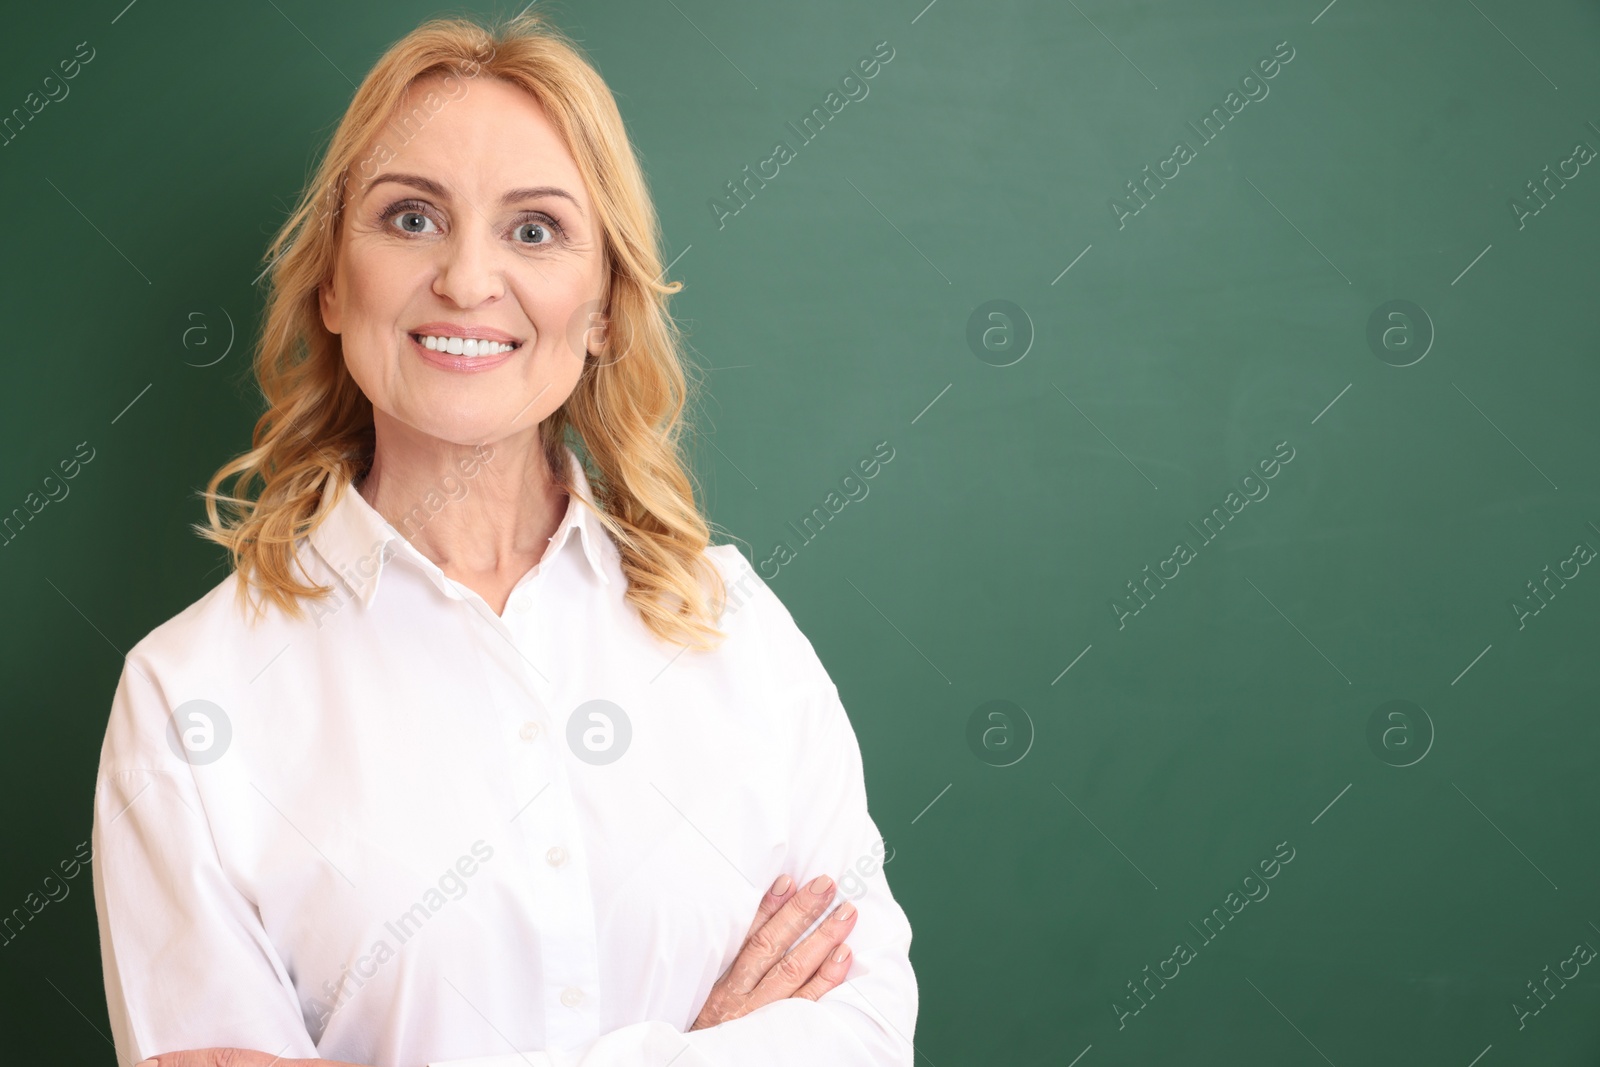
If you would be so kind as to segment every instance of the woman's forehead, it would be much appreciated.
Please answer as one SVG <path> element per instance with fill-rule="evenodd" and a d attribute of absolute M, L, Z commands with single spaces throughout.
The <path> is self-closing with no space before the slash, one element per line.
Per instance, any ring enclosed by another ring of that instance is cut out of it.
<path fill-rule="evenodd" d="M 432 76 L 413 82 L 392 115 L 351 167 L 351 181 L 360 196 L 387 174 L 423 175 L 448 192 L 497 202 L 511 191 L 545 187 L 566 190 L 587 215 L 587 199 L 579 170 L 565 142 L 537 99 L 518 87 L 495 78 L 456 79 L 453 95 L 447 95 L 448 79 Z"/>

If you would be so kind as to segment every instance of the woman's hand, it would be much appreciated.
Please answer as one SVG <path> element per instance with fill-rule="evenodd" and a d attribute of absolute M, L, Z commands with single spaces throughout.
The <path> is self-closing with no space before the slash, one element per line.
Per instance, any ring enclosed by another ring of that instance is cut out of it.
<path fill-rule="evenodd" d="M 788 947 L 827 907 L 836 891 L 832 879 L 821 875 L 808 886 L 796 891 L 791 878 L 784 874 L 762 900 L 744 944 L 730 968 L 713 987 L 691 1030 L 711 1027 L 747 1014 L 766 1004 L 793 996 L 815 1000 L 842 982 L 849 966 L 849 947 L 841 944 L 852 928 L 858 913 L 848 900 L 790 952 Z"/>
<path fill-rule="evenodd" d="M 795 939 L 825 910 L 835 895 L 834 881 L 823 875 L 797 892 L 792 880 L 785 874 L 763 898 L 737 958 L 712 989 L 691 1031 L 716 1025 L 744 1015 L 768 1003 L 791 997 L 815 1000 L 842 982 L 849 968 L 850 949 L 842 944 L 858 917 L 853 904 L 846 902 L 790 952 Z M 283 1059 L 261 1051 L 233 1048 L 212 1048 L 165 1053 L 140 1062 L 136 1067 L 359 1067 L 339 1061 Z"/>

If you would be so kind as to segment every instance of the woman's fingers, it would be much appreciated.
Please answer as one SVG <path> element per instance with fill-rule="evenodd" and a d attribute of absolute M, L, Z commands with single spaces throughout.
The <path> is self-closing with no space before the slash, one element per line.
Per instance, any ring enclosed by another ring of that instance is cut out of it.
<path fill-rule="evenodd" d="M 795 948 L 780 958 L 751 994 L 751 1010 L 766 1003 L 795 995 L 820 973 L 833 967 L 832 955 L 852 929 L 858 914 L 853 904 L 846 900 Z M 838 981 L 834 981 L 815 991 L 815 996 L 819 996 Z M 847 967 L 837 968 L 840 978 Z"/>
<path fill-rule="evenodd" d="M 746 935 L 746 942 L 770 919 L 789 898 L 795 887 L 794 879 L 784 873 L 774 884 L 771 890 L 763 896 L 755 917 Z"/>
<path fill-rule="evenodd" d="M 815 1001 L 824 994 L 842 983 L 849 970 L 851 950 L 847 944 L 840 944 L 830 953 L 822 966 L 810 980 L 792 995 L 793 997 L 807 999 Z"/>
<path fill-rule="evenodd" d="M 824 875 L 798 888 L 785 875 L 763 896 L 749 934 L 731 966 L 715 983 L 690 1031 L 710 1027 L 746 1014 L 767 1003 L 794 996 L 815 1000 L 842 982 L 849 969 L 849 950 L 845 947 L 843 959 L 832 958 L 856 922 L 855 906 L 846 901 L 795 946 L 795 940 L 822 917 L 836 893 L 832 880 Z"/>
<path fill-rule="evenodd" d="M 234 1048 L 215 1047 L 166 1053 L 141 1061 L 135 1067 L 215 1067 L 267 1067 L 274 1064 L 278 1067 L 290 1067 L 297 1064 L 319 1063 L 324 1061 L 284 1060 L 263 1051 Z"/>
<path fill-rule="evenodd" d="M 823 913 L 834 894 L 834 883 L 826 876 L 819 876 L 806 886 L 799 889 L 762 925 L 747 940 L 726 976 L 727 988 L 735 994 L 744 995 L 755 989 L 805 930 Z M 808 972 L 795 983 L 795 989 L 809 976 Z"/>

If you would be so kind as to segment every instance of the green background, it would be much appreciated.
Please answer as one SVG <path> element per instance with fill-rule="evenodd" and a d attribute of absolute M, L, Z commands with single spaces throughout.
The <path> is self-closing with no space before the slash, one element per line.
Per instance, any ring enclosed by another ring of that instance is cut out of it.
<path fill-rule="evenodd" d="M 839 685 L 863 748 L 872 812 L 895 852 L 887 876 L 913 922 L 920 1064 L 1580 1064 L 1600 1060 L 1600 985 L 1591 966 L 1518 1026 L 1529 983 L 1600 937 L 1595 635 L 1600 579 L 1588 565 L 1531 617 L 1512 605 L 1582 542 L 1597 548 L 1595 264 L 1600 178 L 1592 162 L 1520 227 L 1511 198 L 1599 135 L 1600 9 L 1574 0 L 1067 2 L 570 3 L 553 8 L 613 87 L 658 199 L 683 322 L 708 385 L 691 454 L 714 522 L 760 562 L 783 540 L 797 551 L 771 579 Z M 221 580 L 225 559 L 189 532 L 207 475 L 246 445 L 259 406 L 244 355 L 260 311 L 260 257 L 363 74 L 387 45 L 439 8 L 416 2 L 112 2 L 10 10 L 0 45 L 0 114 L 18 106 L 85 39 L 96 56 L 0 155 L 7 353 L 0 396 L 0 510 L 19 506 L 85 440 L 95 459 L 0 552 L 6 623 L 0 914 L 10 914 L 88 835 L 97 756 L 124 649 Z M 0 949 L 0 1011 L 7 1063 L 111 1063 L 88 871 Z M 810 144 L 788 131 L 884 40 L 895 55 Z M 1189 130 L 1284 40 L 1295 57 L 1205 146 Z M 791 528 L 884 440 L 895 457 L 807 544 Z M 1191 929 L 1285 841 L 1295 856 L 1209 945 Z M 1192 531 L 1282 441 L 1295 456 L 1210 544 Z M 709 203 L 782 137 L 796 156 L 720 229 Z M 1196 157 L 1121 226 L 1110 200 L 1183 138 Z M 1112 607 L 1183 539 L 1196 554 L 1135 616 Z M 1128 986 L 1185 939 L 1197 955 L 1135 1015 Z M 1368 319 L 1392 299 L 1422 307 L 1381 345 L 1368 344 Z M 1397 699 L 1411 710 L 1378 742 L 1368 726 Z"/>

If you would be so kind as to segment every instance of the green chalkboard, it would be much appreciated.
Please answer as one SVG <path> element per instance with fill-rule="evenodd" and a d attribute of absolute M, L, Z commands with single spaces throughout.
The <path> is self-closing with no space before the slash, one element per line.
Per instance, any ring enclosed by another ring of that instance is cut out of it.
<path fill-rule="evenodd" d="M 658 200 L 681 320 L 707 387 L 689 444 L 708 515 L 771 581 L 837 681 L 862 745 L 872 811 L 895 853 L 886 872 L 915 929 L 919 1064 L 1582 1064 L 1600 1059 L 1600 856 L 1595 849 L 1600 520 L 1595 248 L 1600 232 L 1600 8 L 1577 0 L 1213 0 L 1209 3 L 643 0 L 553 7 L 613 87 Z M 124 650 L 221 580 L 227 561 L 190 532 L 209 473 L 246 446 L 259 406 L 245 359 L 260 311 L 262 254 L 365 71 L 388 44 L 440 8 L 414 2 L 111 2 L 9 10 L 0 57 L 0 185 L 8 211 L 0 304 L 11 330 L 0 393 L 0 585 L 6 594 L 0 917 L 25 911 L 0 944 L 0 1006 L 8 1063 L 111 1063 L 86 845 L 98 749 Z M 451 9 L 491 18 L 513 9 L 472 3 Z"/>

